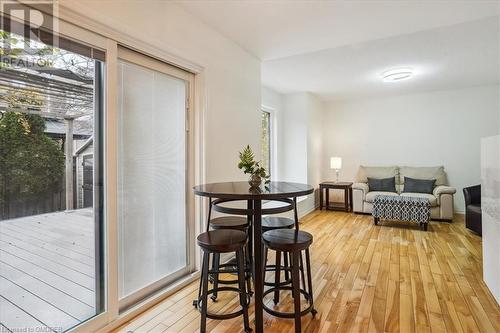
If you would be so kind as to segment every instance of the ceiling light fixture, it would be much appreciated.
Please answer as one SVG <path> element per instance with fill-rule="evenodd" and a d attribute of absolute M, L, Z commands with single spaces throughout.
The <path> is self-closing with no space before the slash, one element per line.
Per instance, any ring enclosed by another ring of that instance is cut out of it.
<path fill-rule="evenodd" d="M 388 70 L 382 73 L 382 76 L 383 82 L 396 82 L 406 80 L 411 78 L 415 75 L 414 74 L 413 70 L 410 68 L 396 68 L 394 69 Z"/>

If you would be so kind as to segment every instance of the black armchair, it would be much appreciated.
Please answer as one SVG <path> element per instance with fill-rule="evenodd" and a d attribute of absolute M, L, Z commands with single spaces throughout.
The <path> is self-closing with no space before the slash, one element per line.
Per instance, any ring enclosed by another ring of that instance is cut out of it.
<path fill-rule="evenodd" d="M 480 235 L 482 235 L 482 227 L 481 204 L 481 185 L 477 185 L 469 187 L 463 189 L 464 196 L 465 200 L 465 211 L 466 209 L 465 218 L 465 223 L 467 228 L 474 231 Z"/>

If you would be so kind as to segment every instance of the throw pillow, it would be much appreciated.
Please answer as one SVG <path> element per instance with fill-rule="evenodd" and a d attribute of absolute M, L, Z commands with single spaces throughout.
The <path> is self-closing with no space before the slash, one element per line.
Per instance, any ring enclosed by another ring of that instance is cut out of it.
<path fill-rule="evenodd" d="M 395 177 L 379 179 L 377 178 L 372 178 L 368 177 L 368 184 L 369 190 L 370 192 L 374 191 L 389 192 L 396 192 L 395 181 Z"/>
<path fill-rule="evenodd" d="M 409 193 L 425 193 L 432 194 L 433 192 L 434 186 L 435 188 L 436 179 L 427 180 L 423 179 L 416 179 L 408 177 L 404 177 L 404 192 Z"/>

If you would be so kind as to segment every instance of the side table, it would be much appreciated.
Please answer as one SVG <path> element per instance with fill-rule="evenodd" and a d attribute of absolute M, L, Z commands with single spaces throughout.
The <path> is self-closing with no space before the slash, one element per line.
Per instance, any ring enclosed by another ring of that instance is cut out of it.
<path fill-rule="evenodd" d="M 320 194 L 320 210 L 322 210 L 324 205 L 327 210 L 342 210 L 348 212 L 352 211 L 352 182 L 323 182 L 319 184 Z M 329 203 L 329 189 L 335 189 L 344 190 L 344 202 Z M 325 192 L 325 195 L 322 194 Z"/>

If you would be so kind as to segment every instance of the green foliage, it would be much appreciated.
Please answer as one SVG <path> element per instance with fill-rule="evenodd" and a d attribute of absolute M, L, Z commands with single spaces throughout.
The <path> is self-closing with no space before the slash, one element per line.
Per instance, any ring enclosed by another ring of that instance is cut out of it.
<path fill-rule="evenodd" d="M 4 101 L 10 108 L 18 108 L 22 109 L 23 108 L 40 109 L 45 104 L 43 100 L 43 96 L 39 93 L 35 91 L 29 90 L 8 90 L 7 93 L 0 95 L 0 101 Z"/>
<path fill-rule="evenodd" d="M 254 158 L 255 158 L 254 154 L 252 150 L 248 144 L 241 153 L 240 151 L 239 154 L 240 161 L 238 164 L 238 168 L 243 170 L 245 174 L 257 175 L 264 179 L 266 184 L 270 182 L 269 176 L 266 171 L 265 167 L 260 166 L 260 162 L 256 162 Z"/>
<path fill-rule="evenodd" d="M 92 79 L 94 74 L 94 63 L 93 59 L 73 53 L 57 47 L 40 42 L 28 39 L 23 36 L 0 29 L 0 56 L 16 60 L 22 60 L 33 63 L 43 64 L 44 67 L 51 68 L 65 69 L 75 74 L 87 79 Z M 3 60 L 0 64 L 0 69 L 17 67 Z"/>
<path fill-rule="evenodd" d="M 5 204 L 11 201 L 18 201 L 35 197 L 40 194 L 54 191 L 60 184 L 64 170 L 64 155 L 58 144 L 44 133 L 45 127 L 45 122 L 43 118 L 37 115 L 26 114 L 15 112 L 5 112 L 0 120 L 0 204 Z"/>
<path fill-rule="evenodd" d="M 256 163 L 254 160 L 254 154 L 249 145 L 247 145 L 242 152 L 239 153 L 240 161 L 238 165 L 238 169 L 243 169 L 245 174 L 253 174 L 254 172 L 254 168 Z"/>
<path fill-rule="evenodd" d="M 261 117 L 261 150 L 262 160 L 261 165 L 266 168 L 266 170 L 270 173 L 272 172 L 271 167 L 270 158 L 271 160 L 271 146 L 270 139 L 271 141 L 270 113 L 263 110 Z"/>

